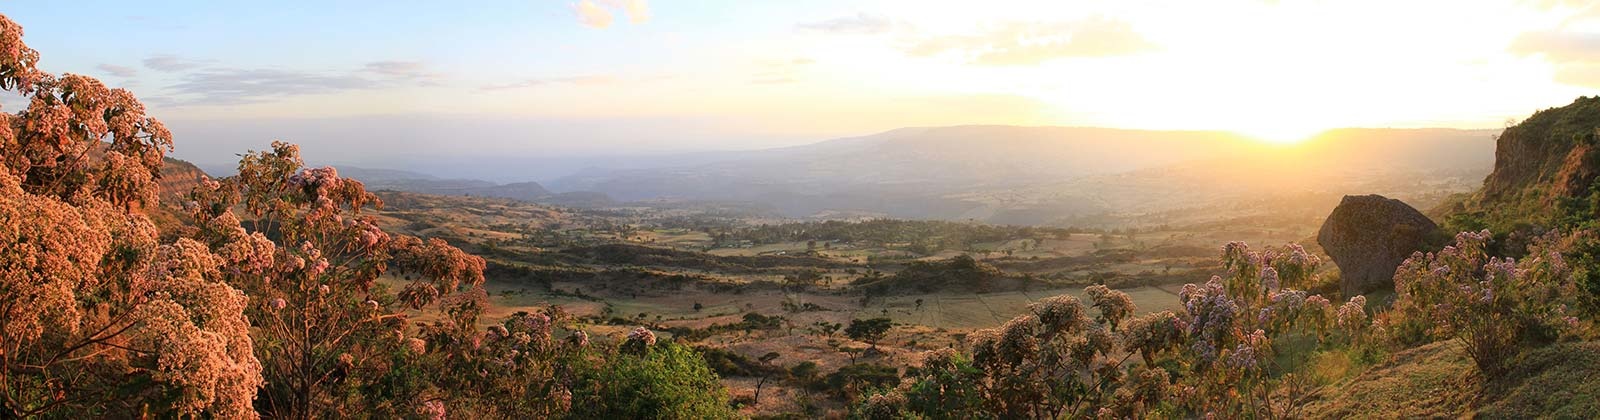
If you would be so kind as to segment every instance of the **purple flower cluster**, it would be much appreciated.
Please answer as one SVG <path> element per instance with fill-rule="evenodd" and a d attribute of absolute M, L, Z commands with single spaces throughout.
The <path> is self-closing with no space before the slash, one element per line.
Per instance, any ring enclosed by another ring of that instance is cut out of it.
<path fill-rule="evenodd" d="M 1193 340 L 1192 348 L 1201 359 L 1207 362 L 1215 359 L 1218 347 L 1227 341 L 1233 330 L 1240 307 L 1229 295 L 1220 277 L 1214 277 L 1203 286 L 1186 284 L 1179 294 L 1184 303 L 1188 325 L 1187 335 Z"/>

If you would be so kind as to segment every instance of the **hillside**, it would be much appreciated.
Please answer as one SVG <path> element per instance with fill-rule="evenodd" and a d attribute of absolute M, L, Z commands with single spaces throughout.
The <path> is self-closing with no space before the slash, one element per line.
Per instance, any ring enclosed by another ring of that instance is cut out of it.
<path fill-rule="evenodd" d="M 1591 379 L 1600 372 L 1600 342 L 1565 343 L 1534 351 L 1516 365 L 1507 377 L 1487 382 L 1473 371 L 1472 362 L 1459 342 L 1445 341 L 1406 350 L 1363 372 L 1325 388 L 1304 411 L 1312 418 L 1458 418 L 1476 416 L 1491 418 L 1584 418 L 1600 409 L 1593 395 L 1600 390 L 1600 383 Z"/>
<path fill-rule="evenodd" d="M 165 158 L 159 182 L 162 202 L 171 199 L 175 199 L 185 194 L 199 184 L 200 180 L 208 176 L 206 172 L 186 161 L 172 158 Z"/>
<path fill-rule="evenodd" d="M 1568 216 L 1582 218 L 1586 205 L 1580 201 L 1596 191 L 1594 183 L 1600 172 L 1600 152 L 1595 147 L 1600 138 L 1600 97 L 1580 97 L 1569 105 L 1539 111 L 1520 123 L 1508 128 L 1498 138 L 1495 165 L 1481 188 L 1469 196 L 1435 211 L 1463 229 L 1488 227 L 1500 232 L 1512 230 L 1515 225 L 1528 223 L 1550 227 L 1560 227 L 1571 224 Z"/>

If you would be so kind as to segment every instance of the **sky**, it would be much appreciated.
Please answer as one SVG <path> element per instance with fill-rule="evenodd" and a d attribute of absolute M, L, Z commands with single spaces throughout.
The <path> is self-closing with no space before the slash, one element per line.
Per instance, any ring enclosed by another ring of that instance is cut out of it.
<path fill-rule="evenodd" d="M 21 24 L 47 72 L 87 74 L 132 91 L 175 131 L 179 158 L 218 163 L 277 138 L 292 141 L 326 161 L 382 163 L 424 159 L 539 158 L 770 148 L 907 127 L 976 124 L 1095 126 L 1120 128 L 1227 130 L 1285 143 L 1334 127 L 1496 127 L 1600 89 L 1600 1 L 1244 1 L 638 0 L 157 2 L 2 0 L 0 12 Z"/>

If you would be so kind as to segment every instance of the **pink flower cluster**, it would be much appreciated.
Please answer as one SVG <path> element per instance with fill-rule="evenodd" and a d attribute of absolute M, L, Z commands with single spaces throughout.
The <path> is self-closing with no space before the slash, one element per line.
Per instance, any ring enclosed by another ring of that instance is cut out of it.
<path fill-rule="evenodd" d="M 646 346 L 653 346 L 657 340 L 655 333 L 648 329 L 643 327 L 637 327 L 627 335 L 627 340 L 631 342 L 636 342 L 644 344 Z"/>

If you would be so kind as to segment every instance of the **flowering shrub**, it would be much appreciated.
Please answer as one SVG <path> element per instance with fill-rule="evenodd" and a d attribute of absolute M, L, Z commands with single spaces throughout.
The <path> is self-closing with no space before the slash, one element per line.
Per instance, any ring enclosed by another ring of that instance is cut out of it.
<path fill-rule="evenodd" d="M 1215 276 L 1206 283 L 1185 285 L 1179 293 L 1182 312 L 1164 311 L 1140 315 L 1126 294 L 1101 286 L 1089 286 L 1084 293 L 1099 314 L 1093 318 L 1082 302 L 1070 295 L 1047 298 L 1030 305 L 1030 312 L 995 328 L 969 334 L 970 356 L 951 350 L 932 351 L 908 384 L 865 401 L 855 409 L 864 418 L 936 417 L 993 418 L 1089 417 L 1134 418 L 1169 416 L 1290 417 L 1309 392 L 1300 378 L 1274 366 L 1274 343 L 1290 333 L 1319 338 L 1333 325 L 1356 331 L 1367 328 L 1363 298 L 1358 297 L 1335 313 L 1327 299 L 1285 286 L 1308 283 L 1320 260 L 1296 246 L 1254 252 L 1241 241 L 1223 247 L 1224 276 Z M 1126 363 L 1136 353 L 1143 363 Z"/>
<path fill-rule="evenodd" d="M 1101 310 L 1097 321 L 1077 298 L 1067 295 L 1047 298 L 1030 305 L 1030 313 L 1013 319 L 999 328 L 976 332 L 969 338 L 972 350 L 970 363 L 960 355 L 948 353 L 931 353 L 919 379 L 911 386 L 909 399 L 917 410 L 937 409 L 958 412 L 981 412 L 1003 417 L 1051 417 L 1090 414 L 1093 408 L 1109 404 L 1111 392 L 1125 379 L 1122 364 L 1132 352 L 1112 359 L 1119 341 L 1109 325 L 1124 319 L 1136 309 L 1124 293 L 1092 285 L 1086 292 Z M 1158 351 L 1170 335 L 1161 331 L 1163 319 L 1158 316 L 1133 321 L 1128 328 L 1146 336 L 1141 338 L 1124 338 L 1120 341 L 1137 343 L 1152 352 Z"/>
<path fill-rule="evenodd" d="M 244 311 L 248 298 L 221 280 L 226 258 L 191 240 L 159 245 L 156 228 L 142 210 L 157 203 L 155 182 L 165 152 L 171 149 L 170 133 L 127 91 L 107 88 L 95 79 L 76 75 L 54 76 L 35 69 L 40 55 L 23 44 L 21 27 L 0 15 L 0 89 L 27 98 L 25 110 L 0 117 L 0 288 L 0 417 L 117 417 L 142 412 L 154 417 L 256 417 L 251 405 L 262 379 Z"/>
<path fill-rule="evenodd" d="M 656 335 L 650 330 L 643 327 L 637 327 L 629 332 L 622 346 L 623 351 L 636 354 L 642 354 L 648 351 L 648 349 L 656 344 Z"/>
<path fill-rule="evenodd" d="M 1307 285 L 1321 260 L 1297 245 L 1254 252 L 1243 242 L 1231 242 L 1224 247 L 1222 257 L 1227 276 L 1215 276 L 1203 285 L 1188 284 L 1178 293 L 1185 310 L 1177 318 L 1188 346 L 1176 358 L 1191 371 L 1180 393 L 1190 409 L 1198 413 L 1253 417 L 1277 417 L 1291 413 L 1299 395 L 1279 390 L 1287 379 L 1276 377 L 1272 363 L 1275 341 L 1286 334 L 1311 333 L 1321 338 L 1332 318 L 1327 299 L 1285 286 Z M 1365 321 L 1365 312 L 1357 305 L 1353 313 L 1347 314 L 1349 328 L 1359 328 Z"/>
<path fill-rule="evenodd" d="M 1115 331 L 1120 323 L 1136 312 L 1136 307 L 1130 296 L 1123 292 L 1110 289 L 1103 285 L 1093 285 L 1085 288 L 1085 295 L 1093 302 L 1092 306 L 1100 310 L 1101 314 L 1097 321 L 1107 324 L 1110 330 Z"/>
<path fill-rule="evenodd" d="M 1527 257 L 1519 261 L 1509 258 L 1489 257 L 1486 250 L 1491 235 L 1486 230 L 1479 232 L 1463 232 L 1456 235 L 1454 244 L 1436 253 L 1416 253 L 1398 268 L 1395 277 L 1397 300 L 1393 308 L 1398 317 L 1390 328 L 1426 331 L 1431 337 L 1460 339 L 1481 371 L 1491 375 L 1500 375 L 1528 344 L 1547 342 L 1578 325 L 1577 318 L 1568 312 L 1568 304 L 1576 293 L 1571 273 L 1558 246 L 1559 236 L 1553 232 L 1532 242 Z"/>
<path fill-rule="evenodd" d="M 417 388 L 401 394 L 359 393 L 360 386 L 384 380 L 398 366 L 417 362 L 428 353 L 478 341 L 474 325 L 486 299 L 480 288 L 484 261 L 438 240 L 388 235 L 362 211 L 382 205 L 359 181 L 341 178 L 333 168 L 303 169 L 296 145 L 274 141 L 272 151 L 249 153 L 241 159 L 238 175 L 220 180 L 204 180 L 190 195 L 186 206 L 198 227 L 190 236 L 206 245 L 230 267 L 222 276 L 254 298 L 247 312 L 255 324 L 256 352 L 268 381 L 258 408 L 273 415 L 318 416 L 354 411 L 347 404 L 395 405 L 394 411 L 406 411 L 405 404 L 367 399 L 418 400 Z M 406 310 L 435 306 L 446 316 L 408 337 Z M 394 295 L 376 283 L 385 274 L 403 275 L 407 280 Z M 338 363 L 343 354 L 352 362 Z"/>

